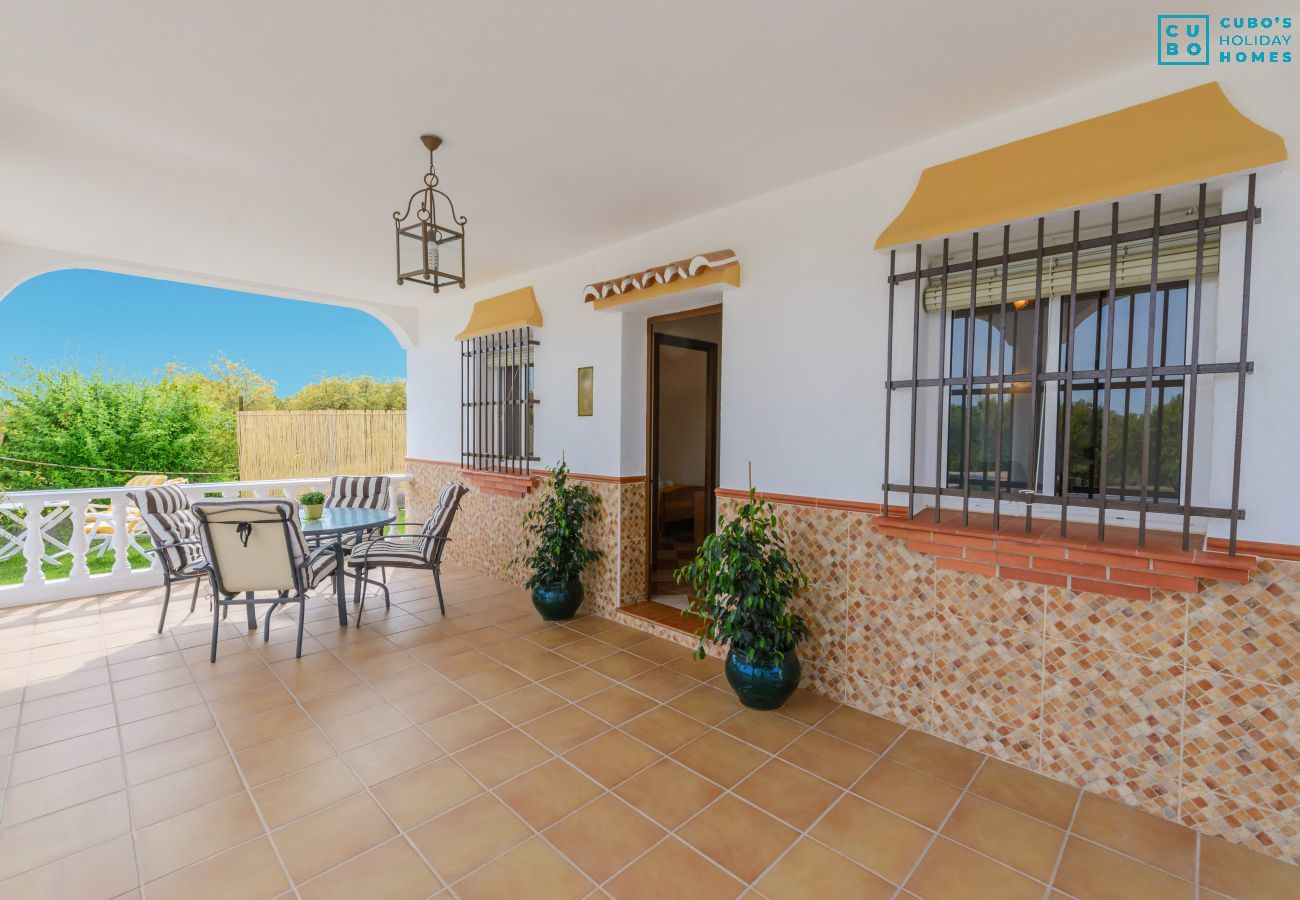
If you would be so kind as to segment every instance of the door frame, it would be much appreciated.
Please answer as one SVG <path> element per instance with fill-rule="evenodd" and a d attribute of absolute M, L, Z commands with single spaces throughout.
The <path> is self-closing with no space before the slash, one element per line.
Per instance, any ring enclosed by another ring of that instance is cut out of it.
<path fill-rule="evenodd" d="M 643 575 L 648 600 L 650 596 L 656 549 L 655 522 L 655 508 L 657 504 L 657 462 L 655 450 L 658 440 L 658 350 L 660 339 L 669 338 L 669 345 L 688 346 L 708 353 L 706 370 L 708 382 L 707 406 L 708 426 L 706 441 L 709 463 L 706 467 L 707 514 L 711 523 L 716 513 L 716 493 L 720 464 L 719 438 L 720 426 L 719 384 L 720 344 L 669 335 L 656 334 L 654 326 L 675 320 L 723 314 L 723 303 L 716 304 L 647 318 L 646 327 L 647 372 L 646 383 L 646 492 L 645 537 L 647 552 Z"/>

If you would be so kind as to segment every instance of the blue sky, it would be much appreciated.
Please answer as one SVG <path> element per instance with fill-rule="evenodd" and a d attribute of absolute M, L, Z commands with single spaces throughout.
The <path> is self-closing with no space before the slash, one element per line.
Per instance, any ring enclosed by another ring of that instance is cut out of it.
<path fill-rule="evenodd" d="M 23 356 L 39 367 L 72 364 L 86 372 L 95 369 L 124 375 L 149 377 L 172 361 L 202 371 L 222 353 L 275 381 L 278 396 L 285 397 L 322 375 L 368 375 L 385 380 L 405 376 L 405 354 L 388 328 L 364 312 L 339 307 L 91 270 L 68 270 L 41 275 L 21 285 L 0 302 L 0 372 L 11 372 Z"/>

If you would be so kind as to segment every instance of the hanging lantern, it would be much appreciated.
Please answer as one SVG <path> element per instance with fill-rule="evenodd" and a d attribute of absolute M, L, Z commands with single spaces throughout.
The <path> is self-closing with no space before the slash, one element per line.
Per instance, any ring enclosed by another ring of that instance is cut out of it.
<path fill-rule="evenodd" d="M 439 181 L 433 162 L 433 154 L 443 141 L 435 135 L 423 135 L 420 140 L 429 152 L 429 171 L 424 177 L 424 187 L 411 195 L 405 213 L 394 212 L 397 249 L 397 282 L 400 286 L 408 280 L 431 286 L 436 294 L 444 286 L 456 285 L 465 288 L 465 217 L 456 215 L 452 199 L 438 188 Z"/>

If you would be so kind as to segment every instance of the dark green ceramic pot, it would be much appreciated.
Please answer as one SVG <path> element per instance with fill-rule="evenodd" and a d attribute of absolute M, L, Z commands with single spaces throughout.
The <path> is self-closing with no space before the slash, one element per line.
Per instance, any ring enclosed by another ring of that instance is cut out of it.
<path fill-rule="evenodd" d="M 565 620 L 573 617 L 584 599 L 584 589 L 579 579 L 575 578 L 566 585 L 549 588 L 533 588 L 531 595 L 533 604 L 544 620 Z"/>
<path fill-rule="evenodd" d="M 778 709 L 785 703 L 798 686 L 801 674 L 801 667 L 796 653 L 792 650 L 785 653 L 782 663 L 769 662 L 764 664 L 756 661 L 753 665 L 731 650 L 726 657 L 725 668 L 727 679 L 743 705 L 750 708 L 765 710 Z"/>

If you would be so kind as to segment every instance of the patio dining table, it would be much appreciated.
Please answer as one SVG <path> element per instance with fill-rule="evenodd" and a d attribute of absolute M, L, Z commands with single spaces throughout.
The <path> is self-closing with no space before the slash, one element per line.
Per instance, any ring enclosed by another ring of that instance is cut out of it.
<path fill-rule="evenodd" d="M 346 627 L 348 620 L 345 586 L 347 547 L 342 539 L 347 535 L 355 535 L 358 541 L 369 531 L 381 528 L 396 521 L 396 514 L 386 509 L 374 509 L 334 507 L 323 509 L 321 518 L 311 519 L 305 518 L 305 511 L 300 511 L 300 520 L 304 536 L 311 545 L 318 546 L 329 539 L 335 539 L 334 550 L 336 557 L 335 585 L 337 597 L 339 624 Z"/>

